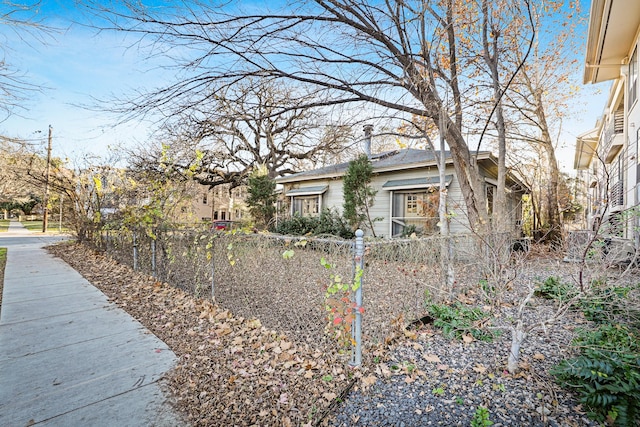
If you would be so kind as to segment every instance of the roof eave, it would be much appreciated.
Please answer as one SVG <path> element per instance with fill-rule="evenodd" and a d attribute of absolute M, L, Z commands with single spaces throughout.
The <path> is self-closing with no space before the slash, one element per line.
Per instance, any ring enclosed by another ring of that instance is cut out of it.
<path fill-rule="evenodd" d="M 640 2 L 635 1 L 629 2 L 624 2 L 609 0 L 592 0 L 590 11 L 585 60 L 585 67 L 583 79 L 585 84 L 602 82 L 621 78 L 621 67 L 628 63 L 629 52 L 637 37 L 640 24 Z"/>
<path fill-rule="evenodd" d="M 587 39 L 585 59 L 585 67 L 583 80 L 585 84 L 595 83 L 594 79 L 597 73 L 597 65 L 599 65 L 599 55 L 602 44 L 602 32 L 603 16 L 605 4 L 607 0 L 592 0 L 589 16 L 589 23 L 587 35 Z"/>
<path fill-rule="evenodd" d="M 596 153 L 599 136 L 600 128 L 595 128 L 578 136 L 576 140 L 576 148 L 574 158 L 574 170 L 585 170 L 589 168 L 593 158 Z"/>

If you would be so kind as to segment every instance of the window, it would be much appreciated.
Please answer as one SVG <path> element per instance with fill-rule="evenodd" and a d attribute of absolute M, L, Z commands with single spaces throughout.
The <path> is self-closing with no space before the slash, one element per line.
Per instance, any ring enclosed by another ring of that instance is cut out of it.
<path fill-rule="evenodd" d="M 391 235 L 395 237 L 415 233 L 419 235 L 429 235 L 438 232 L 438 220 L 439 192 L 435 187 L 418 192 L 407 192 L 399 191 L 393 193 L 391 203 L 392 203 L 391 210 L 392 214 L 391 221 Z"/>
<path fill-rule="evenodd" d="M 220 219 L 222 220 L 226 220 L 226 211 L 221 211 L 220 214 Z"/>
<path fill-rule="evenodd" d="M 418 195 L 414 193 L 410 194 L 407 194 L 406 199 L 406 213 L 409 214 L 417 214 L 418 212 Z"/>
<path fill-rule="evenodd" d="M 204 193 L 202 198 L 202 202 L 205 206 L 207 204 L 208 200 L 208 194 L 206 193 Z"/>
<path fill-rule="evenodd" d="M 319 196 L 313 195 L 315 196 L 299 197 L 294 197 L 293 202 L 293 214 L 297 214 L 303 216 L 314 216 L 318 215 L 319 211 Z"/>
<path fill-rule="evenodd" d="M 629 102 L 628 106 L 631 107 L 637 99 L 637 94 L 638 72 L 638 66 L 637 49 L 635 49 L 633 54 L 629 63 L 629 79 L 628 84 L 629 98 Z"/>
<path fill-rule="evenodd" d="M 487 185 L 486 190 L 487 208 L 487 212 L 490 217 L 493 213 L 494 209 L 494 199 L 495 189 L 496 187 L 492 185 Z"/>

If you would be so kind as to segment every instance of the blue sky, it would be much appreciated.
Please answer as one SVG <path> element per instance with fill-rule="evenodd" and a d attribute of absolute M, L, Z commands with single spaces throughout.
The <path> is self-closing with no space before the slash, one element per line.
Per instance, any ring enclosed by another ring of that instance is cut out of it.
<path fill-rule="evenodd" d="M 74 23 L 85 20 L 74 1 L 43 1 L 37 15 L 47 24 L 61 30 L 48 37 L 44 45 L 27 36 L 23 41 L 15 32 L 0 25 L 0 36 L 8 48 L 4 53 L 6 61 L 27 75 L 30 82 L 44 86 L 42 93 L 32 94 L 24 110 L 0 123 L 0 134 L 32 140 L 44 151 L 47 126 L 53 125 L 53 148 L 55 156 L 75 159 L 89 153 L 107 157 L 111 147 L 145 141 L 149 131 L 148 123 L 134 122 L 114 127 L 115 117 L 106 113 L 85 109 L 80 106 L 95 104 L 94 98 L 107 98 L 113 95 L 123 95 L 140 88 L 150 88 L 167 82 L 167 75 L 146 60 L 146 55 L 131 47 L 121 34 L 103 33 L 96 35 L 94 30 Z M 577 102 L 575 113 L 564 122 L 562 139 L 564 143 L 557 153 L 564 170 L 570 170 L 573 162 L 573 151 L 576 136 L 592 128 L 602 112 L 608 93 L 608 84 L 600 84 L 600 95 L 586 95 Z M 587 87 L 582 93 L 592 92 L 594 87 Z M 587 12 L 590 5 L 586 1 L 583 6 Z M 6 6 L 0 3 L 0 16 Z M 582 77 L 581 67 L 576 76 Z"/>
<path fill-rule="evenodd" d="M 6 61 L 25 76 L 29 82 L 43 87 L 41 93 L 31 93 L 24 108 L 0 124 L 0 132 L 8 136 L 25 138 L 43 146 L 49 124 L 53 127 L 53 145 L 54 155 L 73 159 L 91 153 L 106 157 L 110 152 L 109 147 L 121 144 L 129 144 L 135 140 L 144 141 L 148 132 L 146 123 L 129 123 L 115 127 L 116 119 L 113 115 L 81 107 L 96 104 L 95 98 L 102 99 L 115 95 L 122 95 L 136 89 L 162 83 L 162 75 L 157 71 L 145 71 L 154 66 L 145 61 L 143 55 L 128 46 L 121 34 L 109 33 L 96 34 L 95 30 L 72 22 L 82 18 L 81 12 L 73 7 L 73 2 L 55 2 L 43 1 L 38 16 L 48 25 L 57 29 L 44 37 L 42 43 L 20 30 L 19 34 L 11 29 L 0 26 L 0 35 L 8 48 L 4 53 Z"/>

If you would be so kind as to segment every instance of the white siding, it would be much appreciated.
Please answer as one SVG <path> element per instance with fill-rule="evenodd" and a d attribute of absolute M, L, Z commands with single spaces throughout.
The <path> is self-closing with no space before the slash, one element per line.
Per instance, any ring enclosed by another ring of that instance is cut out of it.
<path fill-rule="evenodd" d="M 437 177 L 439 174 L 437 168 L 429 168 L 427 169 L 416 169 L 390 172 L 377 175 L 372 181 L 372 185 L 378 192 L 376 196 L 376 202 L 372 210 L 372 216 L 385 218 L 375 224 L 376 236 L 390 237 L 390 191 L 381 187 L 389 180 L 398 180 L 433 177 Z M 465 213 L 464 202 L 453 166 L 449 166 L 446 170 L 446 175 L 453 175 L 453 179 L 448 188 L 448 197 L 449 211 L 454 214 L 451 221 L 451 233 L 469 232 L 467 217 Z"/>
<path fill-rule="evenodd" d="M 374 223 L 376 237 L 390 238 L 391 191 L 382 187 L 389 180 L 404 180 L 421 178 L 438 177 L 439 175 L 437 168 L 431 167 L 379 173 L 374 175 L 371 185 L 377 192 L 374 204 L 370 212 L 372 218 L 378 217 L 383 219 Z M 452 233 L 466 233 L 470 232 L 468 217 L 466 213 L 466 206 L 459 183 L 453 165 L 448 165 L 445 175 L 452 175 L 452 180 L 448 187 L 448 202 L 449 212 L 452 213 L 450 227 Z M 343 198 L 343 188 L 342 179 L 328 179 L 306 180 L 300 183 L 286 184 L 285 192 L 293 188 L 301 188 L 319 186 L 328 186 L 327 190 L 322 196 L 322 209 L 331 208 L 342 214 Z M 491 175 L 485 170 L 481 170 L 481 176 Z M 367 231 L 368 236 L 373 234 Z"/>

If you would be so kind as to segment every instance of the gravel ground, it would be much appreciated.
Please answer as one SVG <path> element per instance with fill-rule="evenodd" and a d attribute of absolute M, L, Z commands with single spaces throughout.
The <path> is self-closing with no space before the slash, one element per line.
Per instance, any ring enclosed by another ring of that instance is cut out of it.
<path fill-rule="evenodd" d="M 503 368 L 509 346 L 508 337 L 502 337 L 493 343 L 475 341 L 468 344 L 450 340 L 428 330 L 419 332 L 416 341 L 399 344 L 391 353 L 387 361 L 379 363 L 375 370 L 379 379 L 369 389 L 354 391 L 334 415 L 332 426 L 469 426 L 478 406 L 486 407 L 495 426 L 594 426 L 598 424 L 589 420 L 573 396 L 556 386 L 547 373 L 548 368 L 558 361 L 564 353 L 560 344 L 568 339 L 568 332 L 550 335 L 538 334 L 531 337 L 528 348 L 535 348 L 535 353 L 528 351 L 524 356 L 521 365 L 524 369 L 516 375 L 510 375 Z"/>
<path fill-rule="evenodd" d="M 191 425 L 208 426 L 281 426 L 309 426 L 321 425 L 344 426 L 468 426 L 478 407 L 486 407 L 494 426 L 594 426 L 572 394 L 559 388 L 548 374 L 549 368 L 564 358 L 575 329 L 586 322 L 580 314 L 570 312 L 551 328 L 534 330 L 522 347 L 521 371 L 511 376 L 504 370 L 510 342 L 508 331 L 489 343 L 472 340 L 448 340 L 429 324 L 412 330 L 399 329 L 394 340 L 365 355 L 365 365 L 356 371 L 346 368 L 344 359 L 290 339 L 276 331 L 262 327 L 259 320 L 237 318 L 229 311 L 148 278 L 78 245 L 60 245 L 51 249 L 169 345 L 181 359 L 168 379 L 173 399 Z M 527 311 L 527 322 L 536 322 L 549 316 L 553 310 L 548 301 L 534 298 Z M 494 312 L 493 326 L 505 326 L 516 310 L 515 303 L 506 302 Z M 530 266 L 535 275 L 558 274 L 563 265 L 555 261 Z M 467 294 L 467 298 L 480 302 L 480 296 Z"/>

